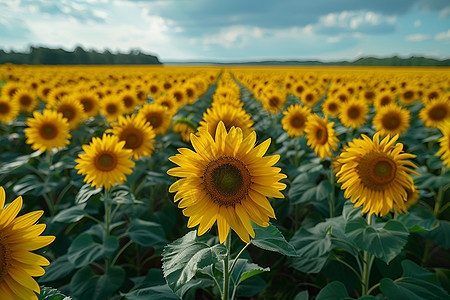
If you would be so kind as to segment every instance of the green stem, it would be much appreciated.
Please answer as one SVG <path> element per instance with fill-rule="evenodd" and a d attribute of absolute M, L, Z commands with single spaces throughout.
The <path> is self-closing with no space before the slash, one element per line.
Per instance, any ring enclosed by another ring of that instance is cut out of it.
<path fill-rule="evenodd" d="M 50 216 L 54 217 L 56 212 L 55 207 L 52 200 L 48 194 L 43 194 L 43 196 L 45 200 L 49 210 L 50 214 Z"/>
<path fill-rule="evenodd" d="M 338 257 L 335 255 L 334 254 L 334 258 L 339 262 L 348 267 L 357 277 L 362 284 L 362 279 L 360 275 L 353 267 L 343 260 L 342 260 Z"/>
<path fill-rule="evenodd" d="M 251 243 L 247 243 L 240 251 L 237 255 L 232 264 L 230 268 L 229 273 L 231 274 L 238 260 L 238 259 L 240 256 L 250 244 Z"/>
<path fill-rule="evenodd" d="M 371 255 L 368 251 L 364 251 L 363 255 L 364 259 L 363 263 L 364 263 L 363 269 L 362 286 L 362 296 L 368 295 L 369 284 L 370 274 L 371 265 L 373 262 L 372 256 Z M 371 227 L 371 218 L 372 216 L 369 212 L 367 215 L 367 222 Z"/>
<path fill-rule="evenodd" d="M 336 217 L 335 216 L 335 194 L 334 187 L 335 177 L 333 172 L 331 172 L 331 175 L 329 179 L 330 183 L 332 187 L 331 197 L 329 197 L 329 201 L 330 213 L 330 218 Z"/>
<path fill-rule="evenodd" d="M 112 261 L 111 266 L 113 266 L 116 262 L 117 260 L 120 256 L 126 249 L 126 248 L 130 246 L 133 242 L 131 239 L 129 242 L 128 240 L 128 243 L 123 246 L 118 252 L 115 257 Z"/>
<path fill-rule="evenodd" d="M 104 218 L 105 220 L 105 226 L 104 226 L 106 234 L 106 238 L 108 238 L 110 233 L 110 202 L 109 192 L 105 187 L 104 194 L 104 206 L 105 214 Z"/>
<path fill-rule="evenodd" d="M 205 272 L 199 271 L 200 273 L 208 276 L 214 280 L 215 284 L 216 284 L 220 294 L 220 298 L 221 297 L 223 296 L 222 291 L 218 282 L 216 278 L 210 274 Z"/>
<path fill-rule="evenodd" d="M 230 275 L 229 268 L 229 263 L 231 248 L 231 232 L 230 232 L 227 237 L 225 243 L 225 244 L 227 251 L 227 255 L 225 256 L 224 263 L 224 276 L 223 289 L 222 300 L 228 300 L 229 284 L 229 279 Z"/>
<path fill-rule="evenodd" d="M 443 196 L 442 198 L 444 188 L 442 187 L 441 186 L 438 190 L 437 196 L 433 212 L 433 215 L 437 218 L 439 213 L 439 209 L 442 201 Z"/>

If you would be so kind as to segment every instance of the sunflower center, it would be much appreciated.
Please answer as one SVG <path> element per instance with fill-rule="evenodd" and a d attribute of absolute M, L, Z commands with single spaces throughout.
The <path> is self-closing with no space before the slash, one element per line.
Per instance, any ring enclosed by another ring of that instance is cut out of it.
<path fill-rule="evenodd" d="M 398 114 L 394 112 L 390 112 L 383 116 L 382 121 L 381 121 L 384 128 L 388 129 L 389 130 L 394 130 L 398 128 L 401 124 L 401 118 Z"/>
<path fill-rule="evenodd" d="M 431 99 L 438 98 L 438 93 L 434 91 L 428 94 L 428 99 Z"/>
<path fill-rule="evenodd" d="M 114 155 L 110 153 L 102 153 L 96 157 L 95 161 L 95 165 L 98 170 L 106 172 L 113 170 L 117 165 L 117 157 Z"/>
<path fill-rule="evenodd" d="M 169 83 L 167 82 L 163 84 L 164 89 L 168 90 L 169 89 L 173 86 Z"/>
<path fill-rule="evenodd" d="M 176 99 L 178 102 L 182 100 L 183 99 L 183 95 L 179 92 L 175 92 L 173 95 Z"/>
<path fill-rule="evenodd" d="M 328 139 L 328 134 L 326 129 L 322 128 L 317 128 L 316 133 L 316 137 L 318 144 L 319 144 L 323 145 L 327 143 Z"/>
<path fill-rule="evenodd" d="M 371 91 L 369 91 L 365 93 L 365 98 L 368 100 L 373 100 L 375 96 L 375 93 Z"/>
<path fill-rule="evenodd" d="M 271 97 L 269 101 L 269 105 L 272 107 L 277 107 L 279 102 L 279 99 L 276 97 Z"/>
<path fill-rule="evenodd" d="M 7 114 L 10 110 L 10 106 L 6 103 L 0 103 L 0 114 Z"/>
<path fill-rule="evenodd" d="M 410 99 L 412 98 L 414 94 L 413 93 L 412 91 L 408 91 L 403 94 L 404 98 L 409 100 Z"/>
<path fill-rule="evenodd" d="M 133 106 L 134 102 L 132 98 L 128 96 L 127 96 L 123 98 L 123 102 L 125 106 L 126 107 L 128 108 Z"/>
<path fill-rule="evenodd" d="M 434 106 L 429 110 L 429 115 L 430 119 L 437 121 L 439 121 L 445 118 L 448 112 L 447 111 L 447 106 L 443 104 L 439 104 Z"/>
<path fill-rule="evenodd" d="M 386 96 L 384 97 L 380 100 L 381 107 L 382 106 L 384 106 L 389 104 L 390 102 L 391 104 L 391 98 Z"/>
<path fill-rule="evenodd" d="M 57 110 L 62 113 L 64 118 L 65 118 L 70 122 L 76 115 L 76 113 L 73 107 L 71 106 L 62 106 Z"/>
<path fill-rule="evenodd" d="M 347 114 L 350 119 L 356 119 L 360 117 L 361 113 L 360 109 L 358 108 L 360 107 L 353 106 L 349 108 Z"/>
<path fill-rule="evenodd" d="M 90 112 L 93 108 L 93 104 L 91 99 L 89 98 L 83 98 L 81 99 L 80 100 L 80 101 L 83 106 L 84 111 L 86 112 Z"/>
<path fill-rule="evenodd" d="M 5 276 L 7 275 L 10 263 L 11 258 L 11 254 L 8 243 L 7 243 L 5 238 L 4 237 L 0 235 L 0 283 L 3 281 Z"/>
<path fill-rule="evenodd" d="M 151 86 L 150 88 L 150 92 L 153 94 L 155 94 L 158 90 L 159 89 L 155 86 Z"/>
<path fill-rule="evenodd" d="M 114 104 L 109 104 L 108 106 L 107 104 L 106 110 L 108 114 L 114 114 L 116 113 L 118 109 L 116 105 Z"/>
<path fill-rule="evenodd" d="M 189 98 L 190 96 L 190 98 L 194 96 L 194 90 L 190 88 L 188 88 L 187 90 L 186 88 L 186 93 Z"/>
<path fill-rule="evenodd" d="M 315 99 L 314 98 L 312 94 L 307 94 L 305 97 L 305 101 L 307 102 L 311 102 Z"/>
<path fill-rule="evenodd" d="M 395 162 L 389 157 L 383 154 L 375 152 L 370 152 L 361 158 L 359 165 L 357 169 L 363 184 L 370 189 L 379 191 L 384 189 L 388 185 L 395 180 L 396 175 L 397 171 L 397 166 Z"/>
<path fill-rule="evenodd" d="M 295 128 L 301 128 L 303 127 L 305 123 L 305 119 L 302 115 L 298 114 L 299 115 L 294 115 L 291 119 L 291 126 Z"/>
<path fill-rule="evenodd" d="M 154 129 L 159 128 L 161 126 L 162 122 L 161 116 L 157 113 L 149 112 L 146 116 L 147 121 L 151 124 Z"/>
<path fill-rule="evenodd" d="M 124 140 L 126 142 L 124 148 L 131 149 L 135 149 L 139 148 L 142 144 L 143 140 L 143 137 L 141 132 L 135 129 L 130 129 L 122 132 L 119 137 L 120 140 Z"/>
<path fill-rule="evenodd" d="M 31 97 L 27 95 L 24 95 L 20 97 L 19 101 L 22 106 L 28 106 L 30 105 L 32 101 Z"/>
<path fill-rule="evenodd" d="M 251 181 L 251 175 L 245 164 L 236 158 L 224 156 L 214 161 L 211 161 L 206 167 L 203 176 L 203 183 L 206 193 L 210 196 L 213 201 L 222 206 L 234 206 L 247 196 Z"/>
<path fill-rule="evenodd" d="M 40 135 L 43 139 L 50 140 L 54 139 L 57 135 L 58 133 L 58 129 L 54 124 L 50 123 L 44 123 L 40 128 Z"/>
<path fill-rule="evenodd" d="M 334 112 L 337 111 L 338 107 L 336 104 L 337 103 L 331 103 L 328 105 L 328 109 L 330 112 Z"/>
<path fill-rule="evenodd" d="M 304 89 L 304 87 L 300 85 L 301 86 L 297 86 L 296 88 L 296 92 L 298 93 L 302 93 Z"/>

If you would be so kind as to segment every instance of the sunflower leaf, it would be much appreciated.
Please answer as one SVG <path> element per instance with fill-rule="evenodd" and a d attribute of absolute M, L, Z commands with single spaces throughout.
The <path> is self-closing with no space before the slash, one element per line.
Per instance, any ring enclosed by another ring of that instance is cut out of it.
<path fill-rule="evenodd" d="M 91 235 L 87 234 L 82 234 L 73 240 L 73 241 L 68 250 L 68 260 L 72 263 L 77 267 L 82 267 L 88 265 L 88 264 L 97 260 L 108 256 L 112 254 L 117 250 L 119 246 L 119 242 L 116 236 L 112 236 L 108 237 L 102 244 L 95 242 Z"/>
<path fill-rule="evenodd" d="M 71 300 L 72 298 L 67 296 L 63 294 L 58 290 L 53 288 L 44 286 L 40 286 L 40 292 L 37 296 L 37 299 L 40 300 Z"/>
<path fill-rule="evenodd" d="M 87 184 L 83 185 L 75 197 L 75 203 L 77 204 L 81 204 L 86 202 L 92 197 L 100 193 L 103 189 L 102 187 L 95 189 L 91 187 L 91 184 Z"/>
<path fill-rule="evenodd" d="M 166 244 L 167 242 L 165 237 L 165 233 L 161 225 L 157 223 L 138 219 L 132 219 L 131 224 L 129 228 L 128 234 L 131 240 L 136 243 L 142 246 L 147 247 L 151 247 L 158 244 Z"/>
<path fill-rule="evenodd" d="M 319 293 L 316 298 L 316 300 L 324 300 L 341 299 L 345 299 L 350 296 L 349 295 L 345 286 L 342 282 L 338 281 L 333 281 L 324 287 Z"/>
<path fill-rule="evenodd" d="M 252 244 L 262 249 L 280 253 L 287 256 L 297 256 L 295 248 L 288 242 L 286 240 L 280 231 L 273 225 L 269 223 L 269 227 L 261 227 L 257 225 L 253 224 L 253 228 L 255 232 L 255 238 L 251 240 Z"/>
<path fill-rule="evenodd" d="M 207 266 L 223 260 L 227 252 L 226 247 L 222 244 L 211 246 L 198 240 L 197 233 L 196 231 L 191 231 L 183 237 L 173 242 L 165 247 L 163 253 L 163 268 L 164 276 L 169 286 L 174 292 L 183 287 L 183 285 L 190 281 L 198 270 Z"/>

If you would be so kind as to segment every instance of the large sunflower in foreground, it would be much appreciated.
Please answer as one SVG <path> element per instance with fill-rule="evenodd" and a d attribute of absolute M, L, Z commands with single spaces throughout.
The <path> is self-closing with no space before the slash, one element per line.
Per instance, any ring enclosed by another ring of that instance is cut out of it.
<path fill-rule="evenodd" d="M 420 175 L 408 167 L 417 168 L 414 164 L 406 159 L 414 158 L 415 155 L 403 152 L 403 144 L 399 143 L 394 145 L 398 138 L 398 134 L 391 139 L 389 135 L 380 142 L 380 133 L 378 132 L 373 136 L 373 140 L 363 134 L 361 139 L 354 139 L 340 155 L 338 161 L 341 165 L 340 171 L 336 174 L 338 183 L 342 183 L 341 189 L 345 190 L 344 194 L 345 198 L 350 198 L 351 202 L 355 203 L 355 207 L 363 206 L 363 213 L 367 212 L 382 216 L 387 214 L 393 209 L 400 212 L 406 211 L 405 203 L 407 199 L 407 191 L 415 192 L 414 182 L 409 173 Z"/>
<path fill-rule="evenodd" d="M 372 121 L 377 130 L 380 131 L 382 136 L 399 134 L 400 135 L 407 130 L 410 126 L 410 121 L 411 115 L 409 110 L 393 103 L 389 105 L 379 107 L 376 111 L 376 113 Z"/>
<path fill-rule="evenodd" d="M 419 114 L 420 118 L 424 121 L 426 127 L 434 128 L 438 128 L 442 125 L 449 121 L 450 121 L 450 99 L 442 97 L 438 99 L 433 99 L 425 102 L 425 107 L 421 110 Z"/>
<path fill-rule="evenodd" d="M 54 110 L 44 109 L 42 114 L 37 111 L 33 111 L 33 118 L 28 118 L 26 122 L 28 128 L 25 129 L 25 134 L 27 138 L 26 143 L 31 145 L 32 150 L 50 151 L 54 148 L 64 147 L 70 143 L 71 134 L 69 132 L 69 124 L 62 114 Z"/>
<path fill-rule="evenodd" d="M 436 154 L 441 156 L 441 158 L 444 164 L 448 168 L 450 168 L 450 122 L 446 122 L 442 127 L 441 125 L 441 131 L 443 135 L 443 137 L 439 139 L 440 147 L 440 148 Z"/>
<path fill-rule="evenodd" d="M 153 143 L 155 142 L 154 138 L 155 134 L 151 126 L 145 119 L 135 113 L 130 116 L 119 116 L 118 122 L 113 123 L 111 124 L 112 128 L 110 131 L 111 132 L 118 137 L 120 141 L 125 141 L 124 149 L 131 149 L 133 152 L 133 157 L 136 161 L 140 156 L 146 156 L 150 157 L 153 152 L 154 148 Z"/>
<path fill-rule="evenodd" d="M 79 158 L 74 161 L 78 163 L 74 168 L 78 170 L 78 174 L 86 175 L 84 182 L 89 183 L 96 188 L 103 186 L 108 189 L 117 183 L 122 184 L 126 179 L 125 175 L 131 174 L 135 163 L 130 159 L 133 153 L 131 149 L 124 149 L 125 141 L 120 141 L 117 136 L 104 134 L 102 138 L 94 137 L 89 145 L 83 145 L 82 148 L 85 153 L 79 154 Z"/>
<path fill-rule="evenodd" d="M 299 104 L 295 104 L 289 106 L 286 111 L 281 112 L 286 116 L 281 120 L 282 126 L 283 124 L 283 129 L 287 131 L 288 136 L 292 137 L 297 136 L 302 136 L 307 122 L 308 117 L 311 113 L 311 109 L 307 107 L 303 107 Z"/>
<path fill-rule="evenodd" d="M 315 154 L 319 156 L 323 161 L 326 156 L 331 157 L 332 155 L 331 150 L 337 150 L 337 144 L 339 140 L 336 136 L 333 127 L 335 122 L 328 122 L 328 116 L 326 116 L 324 120 L 315 114 L 311 114 L 307 120 L 307 123 L 305 129 L 306 136 L 307 141 L 307 145 L 314 149 Z"/>
<path fill-rule="evenodd" d="M 55 238 L 54 236 L 40 236 L 47 226 L 44 224 L 35 224 L 43 214 L 42 210 L 31 212 L 17 218 L 17 216 L 23 204 L 22 197 L 18 197 L 9 205 L 4 210 L 5 200 L 5 190 L 0 186 L 0 291 L 1 299 L 9 300 L 20 299 L 38 299 L 35 292 L 40 293 L 40 289 L 38 283 L 31 277 L 42 276 L 45 272 L 41 266 L 48 266 L 50 263 L 45 257 L 29 252 L 46 246 L 53 242 Z"/>
<path fill-rule="evenodd" d="M 341 122 L 345 127 L 358 128 L 365 124 L 367 120 L 367 115 L 369 111 L 369 108 L 365 101 L 361 101 L 357 99 L 352 99 L 342 104 L 339 115 L 339 118 Z"/>
<path fill-rule="evenodd" d="M 270 144 L 270 138 L 254 148 L 257 133 L 252 132 L 245 138 L 240 128 L 231 127 L 228 133 L 223 122 L 219 122 L 214 140 L 206 128 L 199 128 L 198 136 L 191 134 L 191 142 L 196 152 L 186 148 L 177 149 L 181 153 L 168 159 L 180 166 L 167 171 L 170 176 L 184 177 L 171 185 L 169 192 L 176 192 L 174 199 L 183 210 L 183 214 L 189 218 L 188 227 L 192 228 L 199 225 L 198 236 L 206 233 L 217 220 L 220 242 L 223 243 L 228 235 L 231 227 L 245 243 L 250 242 L 250 235 L 253 239 L 255 235 L 250 220 L 262 227 L 267 227 L 269 218 L 275 218 L 275 212 L 266 197 L 285 198 L 280 191 L 287 186 L 279 181 L 287 176 L 280 173 L 281 169 L 272 166 L 279 160 L 279 155 L 263 157 Z"/>

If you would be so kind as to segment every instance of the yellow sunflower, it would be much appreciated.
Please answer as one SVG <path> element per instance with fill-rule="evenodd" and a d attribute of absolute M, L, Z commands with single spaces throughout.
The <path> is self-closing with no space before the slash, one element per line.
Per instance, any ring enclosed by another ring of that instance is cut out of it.
<path fill-rule="evenodd" d="M 62 148 L 70 143 L 71 134 L 69 132 L 69 124 L 62 114 L 54 110 L 44 109 L 43 113 L 35 111 L 33 113 L 33 118 L 28 118 L 26 122 L 28 128 L 25 129 L 25 135 L 27 138 L 26 143 L 31 145 L 32 150 L 50 151 L 54 148 Z"/>
<path fill-rule="evenodd" d="M 172 123 L 173 116 L 169 110 L 164 106 L 154 103 L 150 104 L 145 104 L 140 110 L 139 108 L 138 114 L 142 116 L 146 121 L 150 123 L 156 135 L 162 135 L 166 133 L 169 129 Z"/>
<path fill-rule="evenodd" d="M 198 232 L 199 236 L 207 232 L 217 220 L 220 243 L 225 242 L 231 227 L 245 243 L 250 243 L 250 237 L 254 238 L 255 234 L 250 221 L 262 227 L 268 227 L 269 218 L 275 218 L 275 212 L 266 197 L 285 198 L 280 191 L 285 189 L 286 185 L 278 181 L 287 177 L 280 173 L 281 169 L 272 166 L 279 160 L 279 155 L 263 157 L 270 144 L 270 138 L 254 148 L 257 133 L 253 132 L 244 138 L 241 128 L 231 127 L 228 133 L 224 125 L 221 121 L 217 127 L 214 140 L 207 129 L 199 128 L 198 136 L 191 134 L 191 141 L 195 152 L 186 148 L 177 149 L 181 153 L 168 159 L 179 166 L 168 171 L 169 176 L 184 177 L 177 181 L 169 188 L 169 192 L 176 192 L 174 199 L 183 210 L 183 214 L 189 218 L 188 225 L 189 229 L 199 225 Z"/>
<path fill-rule="evenodd" d="M 372 104 L 376 96 L 376 94 L 375 90 L 367 88 L 360 92 L 360 97 L 368 104 Z"/>
<path fill-rule="evenodd" d="M 39 102 L 38 101 L 36 96 L 31 91 L 24 89 L 18 89 L 14 94 L 11 99 L 11 101 L 16 101 L 19 105 L 19 110 L 22 112 L 31 113 L 37 107 Z"/>
<path fill-rule="evenodd" d="M 136 94 L 134 91 L 130 90 L 124 90 L 118 94 L 117 97 L 123 102 L 123 106 L 124 108 L 123 113 L 127 114 L 131 114 L 135 111 L 135 107 L 138 105 L 140 100 L 138 99 Z"/>
<path fill-rule="evenodd" d="M 203 114 L 203 119 L 200 123 L 200 127 L 208 130 L 213 139 L 215 136 L 216 129 L 220 121 L 222 121 L 227 129 L 228 130 L 233 126 L 241 129 L 245 137 L 255 130 L 252 127 L 254 123 L 251 119 L 251 115 L 247 113 L 244 109 L 235 107 L 230 105 L 224 105 L 222 106 L 216 106 L 212 108 L 208 108 L 206 113 Z"/>
<path fill-rule="evenodd" d="M 419 174 L 407 167 L 417 168 L 413 163 L 407 160 L 415 157 L 415 155 L 403 152 L 403 144 L 398 143 L 394 146 L 398 138 L 398 134 L 391 139 L 389 135 L 380 142 L 380 133 L 378 132 L 373 136 L 373 140 L 363 134 L 361 139 L 354 139 L 346 150 L 342 152 L 338 160 L 342 164 L 341 169 L 337 174 L 338 183 L 342 183 L 341 189 L 345 190 L 344 194 L 345 198 L 350 198 L 352 203 L 355 203 L 355 207 L 363 206 L 363 213 L 367 212 L 382 216 L 390 212 L 391 210 L 402 211 L 406 211 L 407 189 L 415 192 L 414 181 L 408 173 Z"/>
<path fill-rule="evenodd" d="M 420 118 L 424 121 L 426 127 L 437 128 L 449 121 L 450 121 L 450 99 L 442 97 L 438 99 L 433 99 L 425 103 L 425 107 L 421 110 L 419 114 Z"/>
<path fill-rule="evenodd" d="M 369 112 L 369 108 L 365 101 L 361 101 L 354 98 L 342 104 L 339 115 L 339 118 L 342 124 L 346 127 L 352 127 L 353 129 L 358 128 L 365 124 L 367 120 L 367 113 Z"/>
<path fill-rule="evenodd" d="M 150 83 L 148 87 L 148 91 L 150 96 L 154 98 L 158 97 L 161 93 L 161 87 L 159 82 L 155 81 L 155 82 Z"/>
<path fill-rule="evenodd" d="M 317 114 L 311 114 L 307 120 L 307 123 L 305 129 L 306 137 L 307 141 L 307 145 L 314 149 L 315 155 L 318 155 L 323 161 L 326 156 L 332 157 L 332 153 L 331 150 L 337 150 L 337 146 L 338 140 L 336 136 L 333 127 L 335 122 L 328 122 L 328 116 L 325 116 L 325 119 L 320 118 Z"/>
<path fill-rule="evenodd" d="M 332 117 L 334 117 L 338 116 L 340 109 L 343 103 L 336 98 L 334 97 L 330 97 L 332 98 L 327 98 L 322 104 L 322 110 L 323 114 L 328 115 Z"/>
<path fill-rule="evenodd" d="M 231 105 L 237 108 L 242 108 L 244 104 L 237 96 L 233 95 L 225 95 L 227 96 L 218 95 L 214 94 L 216 95 L 213 95 L 213 101 L 211 104 L 212 107 L 219 106 L 227 104 Z"/>
<path fill-rule="evenodd" d="M 184 118 L 180 118 L 176 120 L 175 121 L 172 127 L 172 131 L 179 134 L 184 142 L 189 142 L 190 140 L 191 133 L 195 133 L 197 130 L 196 126 L 190 121 L 188 119 Z"/>
<path fill-rule="evenodd" d="M 123 103 L 120 98 L 119 98 L 115 95 L 109 95 L 104 97 L 103 97 L 100 102 L 100 113 L 105 116 L 106 116 L 108 122 L 113 122 L 117 120 L 119 116 L 123 114 L 124 112 L 124 107 Z"/>
<path fill-rule="evenodd" d="M 439 139 L 440 147 L 440 148 L 436 154 L 441 156 L 441 158 L 446 168 L 450 168 L 450 122 L 447 122 L 442 125 L 440 129 L 443 135 L 443 137 Z"/>
<path fill-rule="evenodd" d="M 18 90 L 24 86 L 20 84 L 20 83 L 12 81 L 8 81 L 8 82 L 1 86 L 1 95 L 7 97 L 11 99 L 17 91 Z"/>
<path fill-rule="evenodd" d="M 150 157 L 154 150 L 153 144 L 155 141 L 155 134 L 150 124 L 141 116 L 136 114 L 132 114 L 131 116 L 119 116 L 118 122 L 112 123 L 112 129 L 107 130 L 117 136 L 121 141 L 125 141 L 124 149 L 131 149 L 133 152 L 133 157 L 136 161 L 139 157 L 144 156 Z"/>
<path fill-rule="evenodd" d="M 162 95 L 155 99 L 154 103 L 161 105 L 167 108 L 168 112 L 173 115 L 175 115 L 177 111 L 178 107 L 178 104 L 176 98 L 170 95 L 164 94 L 166 95 Z"/>
<path fill-rule="evenodd" d="M 84 182 L 89 183 L 93 183 L 90 185 L 96 188 L 104 186 L 107 190 L 116 184 L 121 184 L 126 181 L 126 175 L 130 175 L 135 164 L 131 159 L 133 152 L 132 150 L 124 148 L 126 141 L 120 141 L 117 136 L 104 134 L 102 138 L 94 137 L 89 145 L 83 145 L 82 148 L 85 153 L 81 153 L 75 161 L 77 164 L 74 168 L 78 170 L 78 174 L 86 175 Z"/>
<path fill-rule="evenodd" d="M 35 292 L 40 293 L 40 289 L 38 283 L 31 277 L 41 276 L 46 272 L 41 266 L 47 266 L 51 263 L 44 257 L 36 254 L 31 251 L 45 247 L 54 241 L 55 236 L 41 236 L 46 227 L 46 224 L 35 224 L 44 213 L 42 210 L 31 212 L 17 218 L 17 216 L 23 204 L 21 195 L 5 208 L 5 190 L 0 186 L 0 292 L 1 298 L 6 300 L 23 299 L 38 299 Z"/>
<path fill-rule="evenodd" d="M 2 123 L 6 123 L 12 121 L 16 118 L 19 113 L 19 105 L 16 101 L 12 101 L 5 96 L 0 96 L 0 122 Z"/>
<path fill-rule="evenodd" d="M 305 88 L 305 89 L 302 93 L 300 98 L 301 102 L 309 107 L 313 107 L 321 98 L 321 96 L 319 92 L 316 88 Z"/>
<path fill-rule="evenodd" d="M 287 131 L 288 136 L 292 137 L 297 136 L 302 136 L 307 122 L 308 117 L 311 113 L 311 109 L 307 107 L 303 107 L 298 104 L 290 105 L 287 109 L 287 111 L 283 111 L 284 116 L 281 121 L 283 129 Z"/>
<path fill-rule="evenodd" d="M 396 100 L 395 96 L 392 92 L 388 91 L 384 91 L 377 94 L 374 100 L 374 107 L 378 109 L 380 107 L 395 103 L 396 105 Z"/>
<path fill-rule="evenodd" d="M 198 96 L 198 91 L 194 83 L 187 83 L 183 85 L 184 90 L 187 97 L 187 101 L 192 104 L 196 100 L 199 95 Z M 177 102 L 179 105 L 180 106 L 184 105 L 186 103 L 181 102 Z"/>
<path fill-rule="evenodd" d="M 274 91 L 266 94 L 263 98 L 263 102 L 262 102 L 264 109 L 272 114 L 274 114 L 278 113 L 282 110 L 287 99 L 287 95 L 280 92 L 274 92 Z"/>
<path fill-rule="evenodd" d="M 54 104 L 53 109 L 63 114 L 63 117 L 66 118 L 69 124 L 69 128 L 72 130 L 77 128 L 82 121 L 87 118 L 87 116 L 84 111 L 83 105 L 75 98 L 72 96 L 64 96 L 58 101 Z"/>
<path fill-rule="evenodd" d="M 95 91 L 83 91 L 75 94 L 74 97 L 80 102 L 83 107 L 83 111 L 85 112 L 87 117 L 95 117 L 98 115 L 100 108 L 100 99 L 98 95 L 97 95 Z"/>
<path fill-rule="evenodd" d="M 173 88 L 168 92 L 168 96 L 175 98 L 175 102 L 180 106 L 184 105 L 188 101 L 185 89 L 181 86 L 178 85 Z"/>
<path fill-rule="evenodd" d="M 382 136 L 390 135 L 392 136 L 397 134 L 401 136 L 404 131 L 405 133 L 410 126 L 410 122 L 411 116 L 409 109 L 404 109 L 394 103 L 389 105 L 383 106 L 377 109 L 374 117 L 372 121 L 378 132 L 379 130 Z"/>
<path fill-rule="evenodd" d="M 399 101 L 401 104 L 409 106 L 416 102 L 418 100 L 419 100 L 418 94 L 416 89 L 411 87 L 409 87 L 405 89 L 399 94 Z"/>

